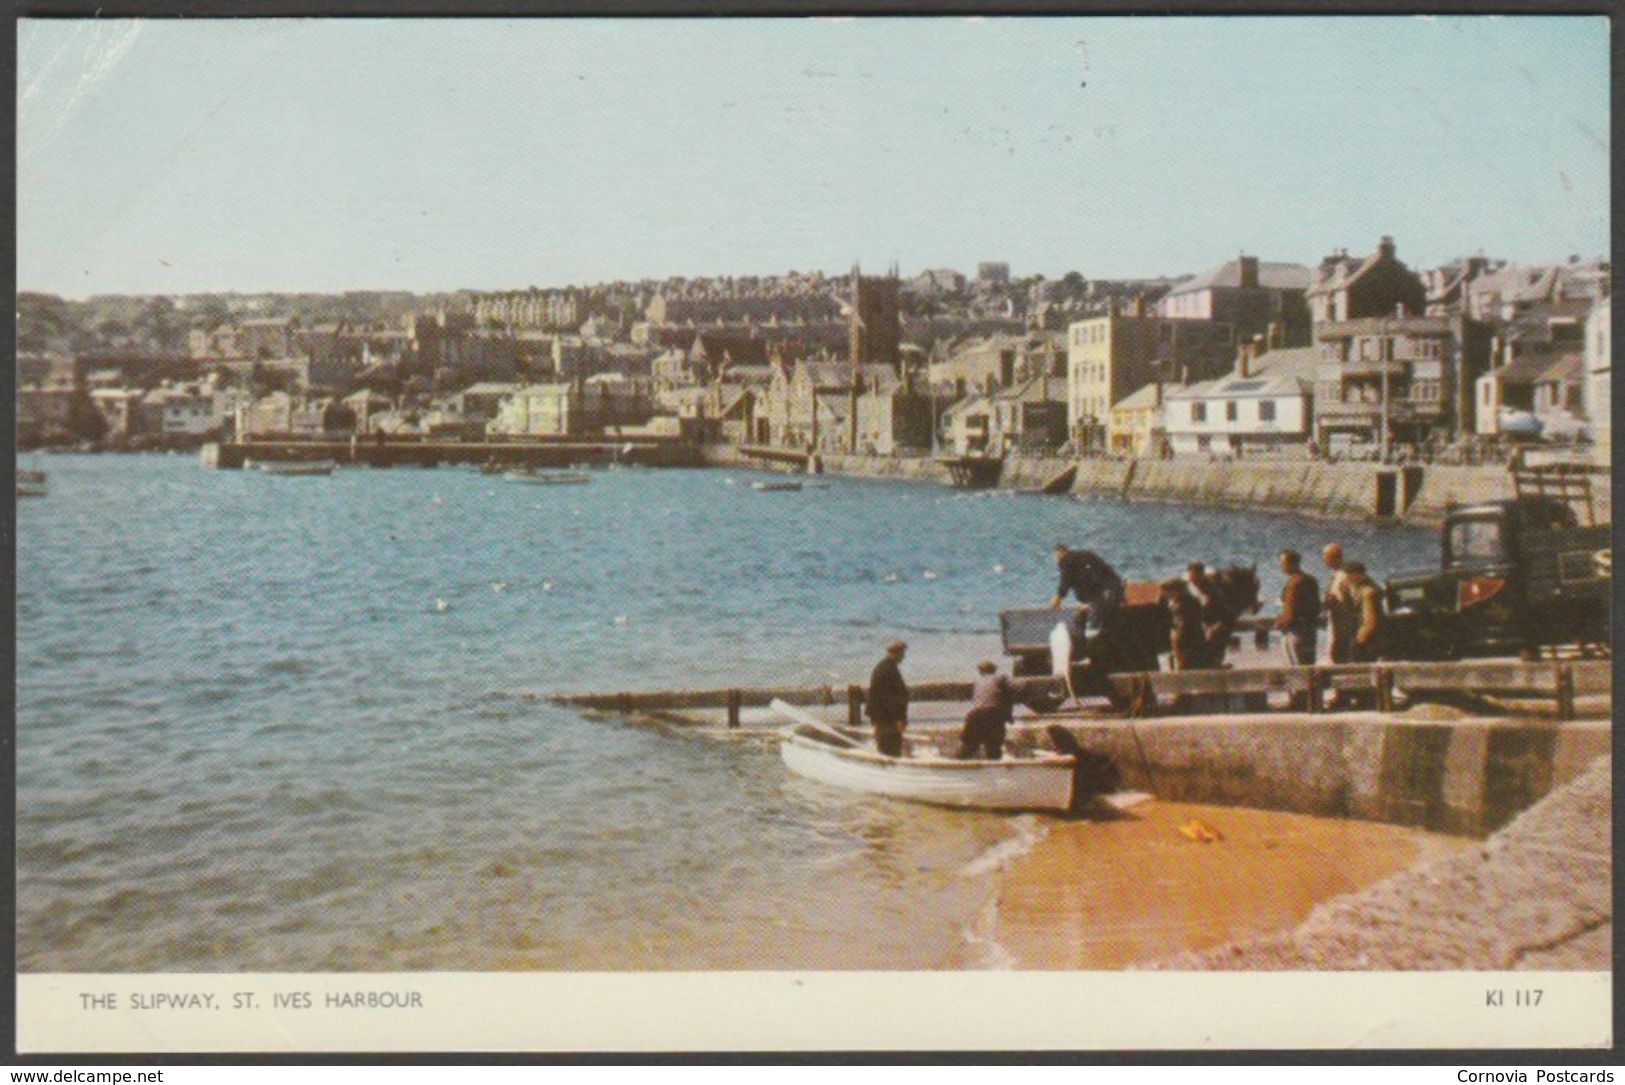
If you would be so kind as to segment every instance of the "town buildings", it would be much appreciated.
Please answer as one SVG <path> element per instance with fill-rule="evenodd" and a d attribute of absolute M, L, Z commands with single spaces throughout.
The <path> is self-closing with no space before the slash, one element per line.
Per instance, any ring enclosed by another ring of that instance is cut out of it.
<path fill-rule="evenodd" d="M 931 386 L 940 395 L 956 398 L 969 394 L 1011 387 L 1038 377 L 1065 377 L 1067 361 L 1066 338 L 1063 333 L 1001 333 L 943 344 L 939 348 L 940 359 L 928 362 L 928 379 Z M 1059 400 L 1065 402 L 1064 389 Z"/>
<path fill-rule="evenodd" d="M 1385 315 L 1421 315 L 1427 307 L 1427 291 L 1421 279 L 1397 258 L 1397 248 L 1392 236 L 1383 236 L 1375 252 L 1363 258 L 1351 258 L 1345 249 L 1325 258 L 1312 272 L 1306 299 L 1314 323 L 1339 322 Z"/>
<path fill-rule="evenodd" d="M 957 455 L 1002 455 L 1014 452 L 1053 454 L 1068 438 L 1065 391 L 1066 378 L 1040 374 L 1003 387 L 994 385 L 988 390 L 972 393 L 954 403 L 946 412 L 948 441 Z"/>
<path fill-rule="evenodd" d="M 1315 330 L 1315 438 L 1323 451 L 1351 451 L 1361 445 L 1382 456 L 1398 444 L 1421 445 L 1446 443 L 1475 430 L 1474 384 L 1490 365 L 1492 329 L 1461 315 L 1436 317 L 1388 315 L 1317 323 Z"/>
<path fill-rule="evenodd" d="M 1608 263 L 1600 258 L 1514 266 L 1479 254 L 1413 273 L 1387 236 L 1365 257 L 1338 251 L 1313 268 L 1242 254 L 1193 277 L 1148 279 L 1012 278 L 1008 264 L 987 262 L 970 277 L 946 267 L 912 276 L 810 273 L 607 283 L 479 295 L 211 296 L 78 302 L 97 315 L 96 334 L 53 332 L 71 306 L 47 296 L 20 295 L 21 338 L 44 346 L 18 357 L 19 440 L 201 440 L 243 422 L 246 433 L 385 432 L 443 435 L 582 436 L 604 428 L 667 427 L 703 439 L 833 451 L 922 452 L 943 443 L 967 454 L 1051 449 L 1069 440 L 1079 452 L 1125 455 L 1255 455 L 1298 447 L 1375 454 L 1412 444 L 1453 455 L 1501 452 L 1533 431 L 1518 418 L 1539 420 L 1542 440 L 1609 436 Z M 1231 371 L 1241 345 L 1248 374 Z M 167 313 L 173 334 L 152 331 Z"/>
<path fill-rule="evenodd" d="M 1106 448 L 1110 407 L 1150 382 L 1191 382 L 1225 373 L 1235 352 L 1235 333 L 1230 325 L 1208 320 L 1164 318 L 1146 315 L 1143 304 L 1136 304 L 1127 315 L 1114 312 L 1072 324 L 1068 331 L 1068 418 L 1074 440 L 1086 448 Z"/>
<path fill-rule="evenodd" d="M 1245 343 L 1238 349 L 1236 369 L 1220 378 L 1165 390 L 1163 424 L 1170 452 L 1176 455 L 1205 455 L 1225 458 L 1264 455 L 1303 455 L 1312 434 L 1316 352 L 1310 347 L 1271 350 L 1256 354 L 1254 343 Z M 1135 455 L 1153 454 L 1147 446 L 1137 443 L 1123 450 Z"/>
<path fill-rule="evenodd" d="M 1585 389 L 1585 402 L 1596 463 L 1611 464 L 1611 308 L 1609 288 L 1605 285 L 1593 306 L 1586 322 L 1583 352 Z"/>
<path fill-rule="evenodd" d="M 1156 314 L 1171 319 L 1206 320 L 1230 324 L 1239 339 L 1249 340 L 1256 335 L 1264 335 L 1275 346 L 1299 346 L 1310 342 L 1310 321 L 1306 295 L 1311 279 L 1310 268 L 1295 263 L 1261 262 L 1256 256 L 1243 255 L 1172 287 L 1156 304 Z"/>
<path fill-rule="evenodd" d="M 618 375 L 601 375 L 593 378 L 523 385 L 501 401 L 495 417 L 487 426 L 487 433 L 496 437 L 526 437 L 599 436 L 619 428 L 645 425 L 656 412 L 653 391 L 646 381 L 625 378 Z"/>

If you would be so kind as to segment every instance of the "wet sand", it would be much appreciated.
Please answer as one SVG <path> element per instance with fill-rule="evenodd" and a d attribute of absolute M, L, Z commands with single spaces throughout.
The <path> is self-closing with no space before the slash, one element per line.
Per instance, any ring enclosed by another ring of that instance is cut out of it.
<path fill-rule="evenodd" d="M 1150 801 L 1117 820 L 1058 823 L 1032 850 L 1009 865 L 985 927 L 1011 968 L 1115 970 L 1297 926 L 1319 903 L 1360 889 L 1418 863 L 1473 846 L 1473 841 L 1387 825 L 1248 809 Z M 1210 843 L 1193 842 L 1178 830 L 1195 818 L 1222 837 Z"/>

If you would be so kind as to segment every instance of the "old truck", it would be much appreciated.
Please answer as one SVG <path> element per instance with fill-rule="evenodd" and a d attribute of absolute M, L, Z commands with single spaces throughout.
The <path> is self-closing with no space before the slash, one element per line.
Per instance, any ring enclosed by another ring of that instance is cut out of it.
<path fill-rule="evenodd" d="M 1553 497 L 1523 496 L 1454 507 L 1447 515 L 1441 534 L 1440 569 L 1389 578 L 1383 589 L 1388 616 L 1382 653 L 1389 658 L 1423 660 L 1511 654 L 1535 657 L 1542 649 L 1570 643 L 1588 651 L 1610 649 L 1611 525 L 1580 525 L 1571 504 Z"/>

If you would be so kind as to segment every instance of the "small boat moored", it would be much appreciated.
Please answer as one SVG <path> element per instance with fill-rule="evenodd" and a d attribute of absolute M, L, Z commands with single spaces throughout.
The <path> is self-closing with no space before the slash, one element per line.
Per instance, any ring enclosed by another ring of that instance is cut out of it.
<path fill-rule="evenodd" d="M 17 470 L 16 475 L 16 497 L 43 497 L 48 495 L 47 477 L 45 471 L 35 470 Z"/>
<path fill-rule="evenodd" d="M 800 492 L 803 488 L 803 483 L 798 481 L 794 482 L 773 482 L 759 481 L 752 483 L 752 489 L 757 492 Z"/>
<path fill-rule="evenodd" d="M 774 701 L 773 709 L 794 722 L 783 737 L 780 754 L 787 767 L 798 775 L 846 789 L 942 806 L 994 810 L 1029 810 L 1067 812 L 1094 794 L 1074 796 L 1077 757 L 1038 750 L 1030 757 L 989 760 L 963 760 L 939 756 L 888 757 L 781 701 Z"/>
<path fill-rule="evenodd" d="M 503 477 L 509 481 L 533 484 L 583 484 L 591 481 L 591 476 L 587 473 L 576 471 L 546 470 L 529 470 L 519 469 L 505 472 Z"/>
<path fill-rule="evenodd" d="M 320 460 L 318 461 L 263 461 L 255 464 L 262 473 L 273 475 L 294 477 L 331 475 L 336 468 L 332 460 Z"/>

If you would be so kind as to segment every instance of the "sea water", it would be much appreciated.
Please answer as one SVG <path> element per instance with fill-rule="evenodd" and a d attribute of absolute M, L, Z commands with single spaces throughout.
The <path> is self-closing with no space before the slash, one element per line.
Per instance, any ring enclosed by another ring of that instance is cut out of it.
<path fill-rule="evenodd" d="M 1333 538 L 1380 576 L 1435 560 L 1430 532 L 1318 523 L 1287 517 L 832 478 L 796 493 L 758 493 L 749 470 L 609 470 L 578 486 L 528 487 L 463 469 L 348 470 L 305 478 L 202 469 L 191 456 L 25 456 L 50 474 L 50 495 L 17 506 L 17 960 L 22 971 L 455 969 L 948 968 L 990 963 L 973 930 L 1001 850 L 1039 830 L 1001 815 L 931 809 L 834 790 L 787 775 L 771 737 L 576 713 L 545 701 L 548 692 L 862 681 L 888 638 L 909 640 L 908 676 L 967 679 L 976 659 L 998 657 L 997 611 L 1046 601 L 1054 588 L 1053 543 L 1095 548 L 1130 579 L 1176 575 L 1187 561 L 1258 563 L 1270 599 L 1280 591 L 1274 556 L 1285 545 L 1311 555 Z"/>

